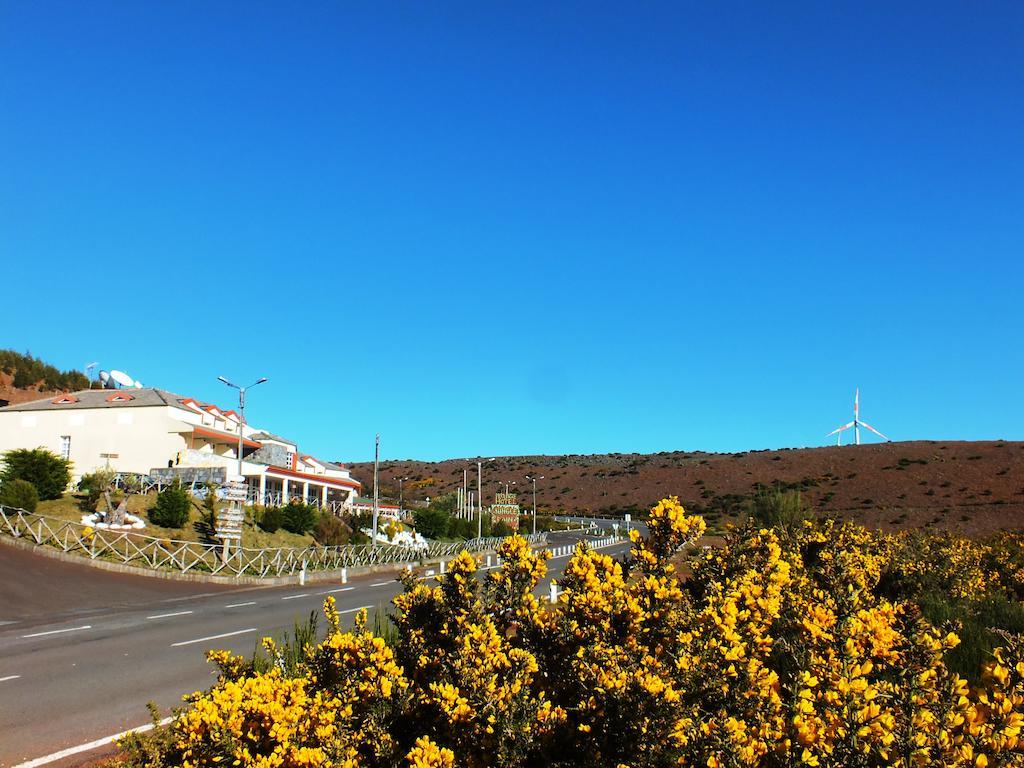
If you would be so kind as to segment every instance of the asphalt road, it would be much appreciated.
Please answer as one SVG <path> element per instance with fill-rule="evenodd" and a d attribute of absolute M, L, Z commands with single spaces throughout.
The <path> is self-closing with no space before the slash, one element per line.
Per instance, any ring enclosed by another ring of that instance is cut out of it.
<path fill-rule="evenodd" d="M 153 701 L 165 712 L 181 703 L 181 696 L 211 686 L 217 673 L 204 659 L 204 650 L 220 647 L 249 656 L 261 637 L 279 635 L 318 609 L 327 594 L 333 594 L 345 620 L 362 607 L 383 608 L 402 589 L 393 574 L 376 574 L 350 579 L 348 584 L 326 582 L 271 588 L 234 588 L 113 574 L 84 566 L 72 565 L 0 546 L 0 582 L 9 577 L 0 598 L 0 702 L 0 766 L 11 766 L 147 723 L 146 702 Z M 549 560 L 549 579 L 559 577 L 569 556 Z M 551 547 L 573 542 L 579 533 L 552 534 Z M 628 541 L 602 550 L 616 556 L 628 550 Z M 547 580 L 537 591 L 547 594 Z"/>

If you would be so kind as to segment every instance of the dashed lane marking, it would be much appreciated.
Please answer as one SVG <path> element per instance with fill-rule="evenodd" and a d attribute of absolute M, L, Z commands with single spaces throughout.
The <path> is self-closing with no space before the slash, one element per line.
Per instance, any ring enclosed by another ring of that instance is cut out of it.
<path fill-rule="evenodd" d="M 321 595 L 328 594 L 332 594 L 342 592 L 350 591 L 354 589 L 354 587 L 342 587 L 344 588 L 333 589 L 318 593 Z"/>
<path fill-rule="evenodd" d="M 223 607 L 227 608 L 232 608 L 248 606 L 255 605 L 257 601 L 249 601 L 251 602 L 246 602 L 230 604 Z"/>
<path fill-rule="evenodd" d="M 3 682 L 15 679 L 18 679 L 22 676 L 18 675 L 8 675 L 10 676 L 0 677 L 0 682 Z"/>
<path fill-rule="evenodd" d="M 22 635 L 22 639 L 32 638 L 56 634 L 78 631 L 91 629 L 91 625 L 83 625 L 83 626 L 65 629 L 47 631 Z"/>
<path fill-rule="evenodd" d="M 288 600 L 311 596 L 314 593 L 303 593 L 294 595 L 284 596 L 279 599 L 283 600 Z"/>
<path fill-rule="evenodd" d="M 238 635 L 258 631 L 258 628 L 248 628 L 241 630 L 219 634 L 187 641 L 183 641 L 171 644 L 171 647 L 177 647 L 219 639 Z"/>
<path fill-rule="evenodd" d="M 146 618 L 150 620 L 159 619 L 192 614 L 194 611 L 188 610 L 186 611 L 182 611 L 170 613 L 147 616 Z"/>

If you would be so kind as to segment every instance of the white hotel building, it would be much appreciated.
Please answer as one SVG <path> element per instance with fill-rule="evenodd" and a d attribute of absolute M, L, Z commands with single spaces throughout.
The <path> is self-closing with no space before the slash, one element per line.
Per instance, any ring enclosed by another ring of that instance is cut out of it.
<path fill-rule="evenodd" d="M 345 467 L 301 453 L 294 442 L 244 424 L 236 412 L 153 388 L 129 389 L 91 389 L 0 408 L 0 452 L 18 448 L 45 448 L 70 460 L 75 482 L 84 474 L 103 468 L 168 480 L 178 475 L 186 483 L 224 480 L 238 473 L 239 429 L 242 433 L 242 469 L 253 504 L 283 504 L 296 497 L 321 506 L 351 507 L 361 486 Z"/>

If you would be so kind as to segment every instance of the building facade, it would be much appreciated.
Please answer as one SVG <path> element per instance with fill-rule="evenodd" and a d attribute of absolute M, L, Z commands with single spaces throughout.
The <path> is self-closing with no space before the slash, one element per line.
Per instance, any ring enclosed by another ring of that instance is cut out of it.
<path fill-rule="evenodd" d="M 0 408 L 0 453 L 11 449 L 43 447 L 71 461 L 75 483 L 85 474 L 104 468 L 168 481 L 179 476 L 185 483 L 221 482 L 238 473 L 239 438 L 241 434 L 242 470 L 251 504 L 283 504 L 295 498 L 334 509 L 352 506 L 361 485 L 345 467 L 302 453 L 294 442 L 243 423 L 237 412 L 154 388 L 110 390 L 92 389 Z"/>

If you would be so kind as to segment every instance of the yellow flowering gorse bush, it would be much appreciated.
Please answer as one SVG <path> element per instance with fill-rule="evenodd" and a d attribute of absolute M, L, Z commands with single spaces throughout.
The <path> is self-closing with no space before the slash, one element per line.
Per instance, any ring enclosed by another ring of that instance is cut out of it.
<path fill-rule="evenodd" d="M 324 640 L 305 649 L 301 675 L 288 677 L 278 668 L 258 673 L 250 662 L 223 652 L 210 653 L 222 676 L 210 691 L 192 696 L 160 749 L 147 751 L 145 763 L 156 766 L 413 766 L 481 768 L 485 766 L 969 766 L 1024 765 L 1024 661 L 1020 639 L 1006 635 L 973 685 L 947 667 L 946 657 L 960 642 L 952 628 L 934 626 L 892 585 L 941 584 L 956 598 L 999 585 L 991 563 L 1005 563 L 1008 594 L 1020 588 L 1024 562 L 1007 547 L 988 547 L 948 537 L 920 538 L 880 535 L 850 524 L 811 521 L 787 530 L 743 528 L 716 549 L 694 548 L 706 525 L 671 498 L 652 509 L 646 538 L 634 534 L 631 556 L 622 562 L 580 544 L 567 565 L 554 606 L 534 596 L 546 572 L 546 553 L 533 551 L 520 536 L 505 540 L 499 551 L 503 566 L 479 579 L 477 562 L 466 552 L 455 558 L 436 587 L 408 578 L 392 614 L 397 636 L 390 644 L 368 632 L 362 614 L 351 631 L 342 631 L 332 598 L 324 602 L 329 628 Z M 688 552 L 686 579 L 675 572 L 681 549 Z"/>

